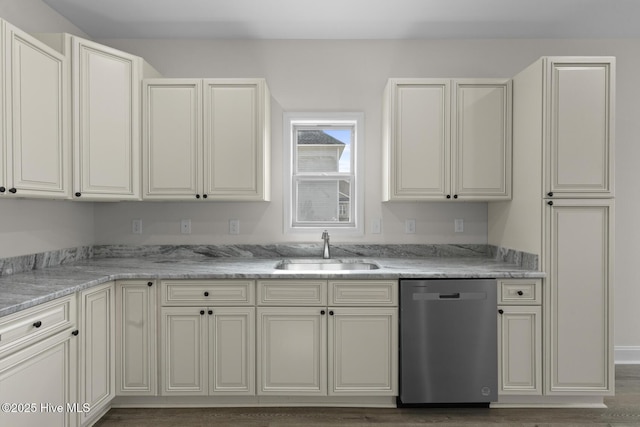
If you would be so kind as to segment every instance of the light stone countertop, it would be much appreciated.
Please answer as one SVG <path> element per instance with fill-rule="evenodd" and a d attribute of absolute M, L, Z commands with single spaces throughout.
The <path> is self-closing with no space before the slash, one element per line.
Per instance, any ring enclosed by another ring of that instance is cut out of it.
<path fill-rule="evenodd" d="M 272 258 L 228 257 L 183 257 L 154 255 L 105 258 L 91 258 L 53 267 L 49 267 L 0 277 L 0 317 L 113 280 L 126 279 L 335 279 L 364 279 L 447 278 L 544 278 L 544 273 L 494 258 L 478 256 L 464 257 L 421 257 L 417 258 L 403 257 L 339 257 L 341 261 L 362 261 L 376 263 L 381 268 L 372 270 L 324 271 L 307 271 L 279 270 L 274 267 L 283 259 L 292 259 L 292 257 Z"/>

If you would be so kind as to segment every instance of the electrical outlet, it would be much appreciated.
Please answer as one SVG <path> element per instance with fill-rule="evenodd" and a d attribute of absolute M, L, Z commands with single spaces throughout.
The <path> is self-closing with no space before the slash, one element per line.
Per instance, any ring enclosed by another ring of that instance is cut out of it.
<path fill-rule="evenodd" d="M 459 233 L 464 232 L 464 220 L 462 219 L 454 219 L 454 232 Z"/>
<path fill-rule="evenodd" d="M 142 234 L 142 220 L 140 219 L 135 219 L 133 220 L 132 221 L 132 233 L 135 234 Z"/>
<path fill-rule="evenodd" d="M 238 219 L 230 219 L 229 222 L 229 234 L 236 235 L 240 234 L 240 223 Z"/>
<path fill-rule="evenodd" d="M 191 234 L 191 220 L 189 219 L 182 219 L 180 224 L 181 230 L 181 234 Z"/>
<path fill-rule="evenodd" d="M 373 220 L 371 224 L 371 233 L 374 234 L 380 234 L 381 232 L 381 219 L 379 218 L 377 218 Z"/>
<path fill-rule="evenodd" d="M 416 231 L 416 224 L 415 219 L 408 219 L 406 220 L 405 221 L 405 234 L 414 234 Z"/>

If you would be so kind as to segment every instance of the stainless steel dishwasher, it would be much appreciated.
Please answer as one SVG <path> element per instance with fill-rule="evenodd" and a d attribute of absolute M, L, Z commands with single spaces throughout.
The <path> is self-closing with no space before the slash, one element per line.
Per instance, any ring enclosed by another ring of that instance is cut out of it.
<path fill-rule="evenodd" d="M 399 405 L 414 404 L 452 404 L 487 403 L 497 400 L 497 280 L 489 279 L 430 280 L 402 279 L 400 284 L 400 386 Z"/>

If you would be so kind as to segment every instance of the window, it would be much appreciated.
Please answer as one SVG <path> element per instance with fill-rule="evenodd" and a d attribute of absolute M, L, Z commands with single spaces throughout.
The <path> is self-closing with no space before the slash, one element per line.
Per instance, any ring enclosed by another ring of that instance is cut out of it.
<path fill-rule="evenodd" d="M 322 229 L 329 229 L 339 232 L 362 234 L 362 183 L 360 177 L 363 167 L 359 160 L 362 156 L 362 129 L 363 115 L 359 113 L 285 113 L 284 134 L 286 176 L 285 191 L 285 231 L 316 231 Z"/>

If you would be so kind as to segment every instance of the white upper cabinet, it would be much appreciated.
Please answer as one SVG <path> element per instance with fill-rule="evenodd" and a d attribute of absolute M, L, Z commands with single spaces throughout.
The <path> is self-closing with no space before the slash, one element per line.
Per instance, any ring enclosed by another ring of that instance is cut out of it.
<path fill-rule="evenodd" d="M 0 78 L 2 82 L 0 116 L 2 131 L 2 140 L 0 146 L 0 196 L 69 198 L 71 174 L 69 122 L 67 87 L 68 60 L 63 55 L 43 43 L 6 22 L 0 20 L 1 54 Z"/>
<path fill-rule="evenodd" d="M 269 200 L 270 196 L 270 94 L 264 79 L 151 79 L 144 81 L 143 90 L 143 175 L 143 198 L 161 200 L 206 200 L 254 201 Z"/>
<path fill-rule="evenodd" d="M 140 197 L 139 91 L 142 63 L 141 58 L 92 42 L 68 35 L 71 44 L 72 66 L 72 76 L 74 151 L 74 197 L 85 199 L 136 199 Z"/>
<path fill-rule="evenodd" d="M 202 196 L 202 170 L 203 166 L 202 155 L 202 122 L 201 111 L 202 93 L 200 80 L 180 79 L 151 79 L 143 82 L 143 199 L 193 199 Z"/>
<path fill-rule="evenodd" d="M 385 92 L 384 128 L 383 200 L 441 200 L 454 199 L 477 200 L 498 200 L 510 198 L 511 182 L 511 84 L 509 80 L 499 79 L 450 80 L 446 79 L 390 79 Z"/>
<path fill-rule="evenodd" d="M 510 198 L 511 190 L 511 83 L 503 80 L 490 81 L 482 80 L 453 80 L 452 129 L 452 175 L 451 192 L 453 196 L 465 199 L 486 199 L 497 200 Z"/>
<path fill-rule="evenodd" d="M 547 124 L 546 131 L 546 152 L 545 191 L 547 197 L 613 197 L 613 158 L 615 63 L 613 57 L 595 58 L 552 57 L 546 59 L 546 78 L 548 83 L 545 89 L 546 100 L 545 104 Z"/>

